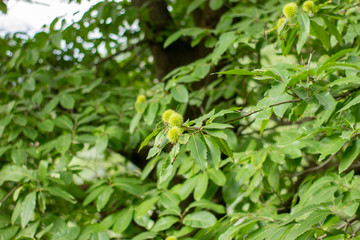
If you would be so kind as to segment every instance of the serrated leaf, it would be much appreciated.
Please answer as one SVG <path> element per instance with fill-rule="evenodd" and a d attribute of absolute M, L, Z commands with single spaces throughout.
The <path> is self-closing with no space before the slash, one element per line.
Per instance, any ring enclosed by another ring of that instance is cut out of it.
<path fill-rule="evenodd" d="M 222 171 L 220 169 L 218 170 L 212 168 L 207 170 L 208 174 L 208 175 L 211 180 L 217 185 L 220 186 L 224 186 L 226 182 L 226 177 Z"/>
<path fill-rule="evenodd" d="M 65 108 L 70 110 L 74 108 L 75 103 L 75 99 L 69 94 L 62 94 L 60 98 L 60 102 L 61 106 Z"/>
<path fill-rule="evenodd" d="M 190 203 L 188 207 L 186 208 L 185 212 L 186 212 L 190 209 L 195 207 L 200 208 L 209 209 L 215 212 L 220 214 L 224 214 L 225 212 L 225 208 L 223 205 L 217 204 L 207 200 L 203 199 L 201 200 L 200 200 Z"/>
<path fill-rule="evenodd" d="M 184 103 L 188 102 L 188 91 L 186 87 L 183 85 L 179 84 L 177 85 L 171 89 L 171 94 L 174 99 L 178 102 Z"/>
<path fill-rule="evenodd" d="M 204 137 L 208 150 L 208 161 L 211 166 L 216 169 L 218 169 L 221 161 L 221 154 L 220 149 L 215 138 L 214 138 L 210 136 L 206 135 Z"/>
<path fill-rule="evenodd" d="M 21 214 L 21 225 L 23 229 L 26 225 L 27 225 L 31 218 L 34 213 L 35 208 L 36 204 L 36 192 L 30 192 L 25 198 L 23 202 Z"/>
<path fill-rule="evenodd" d="M 297 17 L 301 30 L 300 32 L 299 30 L 299 38 L 296 47 L 298 53 L 299 55 L 310 33 L 310 21 L 307 13 L 300 11 L 299 13 L 298 11 Z"/>
<path fill-rule="evenodd" d="M 180 220 L 176 217 L 172 216 L 164 216 L 166 217 L 161 217 L 155 224 L 151 230 L 153 232 L 158 232 L 163 231 L 170 228 L 172 225 L 179 221 Z"/>
<path fill-rule="evenodd" d="M 208 177 L 205 171 L 204 173 L 200 173 L 197 177 L 197 185 L 195 186 L 194 193 L 194 199 L 196 200 L 200 200 L 205 193 L 207 189 L 208 185 Z"/>
<path fill-rule="evenodd" d="M 330 38 L 327 32 L 325 29 L 314 21 L 310 21 L 311 28 L 312 28 L 314 33 L 315 33 L 318 38 L 322 43 L 325 49 L 328 50 L 330 49 Z"/>
<path fill-rule="evenodd" d="M 11 152 L 11 157 L 13 161 L 15 164 L 20 166 L 25 164 L 26 160 L 26 153 L 24 149 L 20 149 L 14 148 Z"/>
<path fill-rule="evenodd" d="M 71 119 L 67 116 L 63 115 L 64 116 L 57 117 L 57 118 L 53 120 L 54 124 L 59 127 L 67 130 L 73 130 L 74 126 L 74 125 Z"/>
<path fill-rule="evenodd" d="M 113 187 L 107 186 L 106 187 L 98 196 L 96 202 L 96 207 L 99 212 L 100 212 L 103 207 L 105 207 L 105 206 L 109 200 L 111 196 L 114 191 Z"/>
<path fill-rule="evenodd" d="M 55 147 L 58 152 L 62 154 L 66 154 L 64 153 L 70 148 L 72 141 L 72 135 L 70 134 L 65 134 L 67 135 L 63 135 L 59 136 L 56 140 L 56 144 Z"/>
<path fill-rule="evenodd" d="M 191 154 L 191 155 L 195 160 L 195 161 L 199 168 L 205 171 L 207 167 L 207 150 L 206 146 L 199 136 L 197 135 L 192 135 L 189 140 L 188 144 L 187 145 L 187 150 L 189 150 Z"/>
<path fill-rule="evenodd" d="M 337 111 L 340 112 L 341 112 L 348 109 L 353 106 L 360 103 L 360 94 L 357 96 L 349 102 L 343 106 L 340 110 Z"/>
<path fill-rule="evenodd" d="M 202 211 L 198 212 L 196 212 L 186 215 L 184 219 L 183 220 L 183 224 L 194 228 L 208 228 L 214 225 L 217 221 L 216 217 L 212 214 L 208 212 Z"/>
<path fill-rule="evenodd" d="M 358 156 L 359 156 L 360 152 L 360 140 L 357 140 L 353 142 L 352 145 L 348 146 L 345 151 L 339 165 L 339 173 L 341 173 L 351 166 L 351 165 Z"/>
<path fill-rule="evenodd" d="M 326 110 L 332 109 L 336 102 L 335 100 L 329 92 L 323 92 L 315 94 L 316 99 L 318 100 L 321 105 L 323 105 Z"/>
<path fill-rule="evenodd" d="M 155 130 L 144 139 L 139 148 L 138 152 L 145 146 L 146 146 L 149 141 L 155 136 L 157 135 L 157 134 L 160 130 L 160 128 L 156 128 Z"/>
<path fill-rule="evenodd" d="M 69 193 L 68 192 L 61 189 L 57 187 L 43 187 L 44 190 L 50 192 L 48 193 L 54 196 L 59 197 L 71 203 L 75 204 L 77 202 L 75 198 Z"/>
<path fill-rule="evenodd" d="M 133 207 L 131 206 L 128 208 L 123 210 L 117 215 L 116 220 L 113 226 L 112 230 L 116 233 L 121 233 L 126 230 L 126 229 L 130 224 L 133 218 Z"/>

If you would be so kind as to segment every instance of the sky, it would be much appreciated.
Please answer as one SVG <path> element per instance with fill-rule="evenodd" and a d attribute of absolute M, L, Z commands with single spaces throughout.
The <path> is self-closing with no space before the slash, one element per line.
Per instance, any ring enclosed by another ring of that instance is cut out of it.
<path fill-rule="evenodd" d="M 21 31 L 33 35 L 42 29 L 43 25 L 49 25 L 53 21 L 55 17 L 59 17 L 63 16 L 66 20 L 67 23 L 79 20 L 82 16 L 94 3 L 99 2 L 99 0 L 82 0 L 81 5 L 74 2 L 69 4 L 67 0 L 32 0 L 38 3 L 29 3 L 24 0 L 7 0 L 8 11 L 7 15 L 0 13 L 0 34 L 12 33 Z M 80 12 L 74 15 L 78 10 Z"/>

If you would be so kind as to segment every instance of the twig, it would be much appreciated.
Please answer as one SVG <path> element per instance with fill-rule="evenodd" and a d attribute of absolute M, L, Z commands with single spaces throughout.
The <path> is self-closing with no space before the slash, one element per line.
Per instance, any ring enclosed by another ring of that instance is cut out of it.
<path fill-rule="evenodd" d="M 0 204 L 1 207 L 3 203 L 11 196 L 14 191 L 22 185 L 20 182 L 19 184 L 12 189 L 1 201 Z"/>
<path fill-rule="evenodd" d="M 227 123 L 239 120 L 245 118 L 254 114 L 260 112 L 264 110 L 264 108 L 260 108 L 262 109 L 255 110 L 244 115 L 236 118 L 225 121 L 224 123 Z M 272 107 L 284 104 L 291 103 L 299 102 L 310 98 L 312 97 L 308 97 L 304 99 L 298 98 L 291 100 L 275 103 L 268 106 L 271 107 Z M 359 88 L 356 88 L 342 94 L 340 94 L 333 97 L 336 99 L 340 99 L 348 96 L 351 94 L 360 90 L 360 86 Z"/>
<path fill-rule="evenodd" d="M 311 168 L 309 168 L 301 172 L 296 173 L 291 176 L 295 177 L 296 176 L 300 176 L 305 174 L 309 172 L 313 172 L 318 170 L 324 167 L 325 166 L 334 158 L 335 154 L 334 154 L 330 156 L 326 161 L 319 165 L 315 167 Z"/>
<path fill-rule="evenodd" d="M 147 42 L 146 40 L 142 40 L 134 44 L 130 45 L 124 49 L 122 50 L 120 50 L 102 59 L 97 63 L 96 64 L 92 64 L 89 66 L 96 66 L 96 73 L 98 73 L 99 69 L 103 63 L 104 63 L 109 60 L 110 60 L 119 55 L 126 52 L 130 51 L 134 49 L 136 49 L 137 46 Z"/>

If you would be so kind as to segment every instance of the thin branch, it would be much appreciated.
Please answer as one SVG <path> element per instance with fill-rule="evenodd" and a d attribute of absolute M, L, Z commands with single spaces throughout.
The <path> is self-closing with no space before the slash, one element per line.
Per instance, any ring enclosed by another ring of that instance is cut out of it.
<path fill-rule="evenodd" d="M 130 51 L 134 49 L 136 49 L 136 47 L 142 44 L 147 42 L 146 40 L 142 40 L 134 44 L 130 45 L 124 49 L 122 50 L 120 50 L 102 59 L 97 63 L 95 64 L 90 65 L 92 66 L 96 65 L 97 72 L 98 72 L 101 65 L 107 61 L 111 60 L 117 56 L 123 53 Z"/>
<path fill-rule="evenodd" d="M 22 185 L 20 182 L 19 184 L 12 189 L 1 201 L 0 204 L 1 207 L 3 203 L 11 196 L 14 191 Z"/>
<path fill-rule="evenodd" d="M 262 109 L 255 110 L 244 115 L 236 118 L 225 121 L 224 123 L 227 123 L 239 120 L 245 118 L 254 114 L 260 112 L 264 110 L 264 108 L 260 108 Z M 272 107 L 284 104 L 291 103 L 299 102 L 305 100 L 309 99 L 311 97 L 308 97 L 304 99 L 298 98 L 291 100 L 280 102 L 269 105 L 269 107 Z M 360 86 L 359 88 L 356 88 L 342 94 L 334 96 L 335 99 L 341 99 L 346 97 L 355 92 L 359 91 L 360 90 Z"/>
<path fill-rule="evenodd" d="M 290 176 L 296 177 L 294 176 L 300 176 L 306 174 L 310 172 L 315 172 L 320 169 L 324 167 L 329 163 L 330 163 L 333 158 L 334 158 L 335 154 L 334 154 L 330 156 L 326 161 L 319 165 L 315 167 L 311 168 L 309 168 L 301 172 L 296 173 Z"/>

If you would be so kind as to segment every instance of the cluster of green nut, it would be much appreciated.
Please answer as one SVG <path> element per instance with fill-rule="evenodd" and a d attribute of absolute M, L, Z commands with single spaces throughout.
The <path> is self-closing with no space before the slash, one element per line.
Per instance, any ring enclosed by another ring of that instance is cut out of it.
<path fill-rule="evenodd" d="M 182 130 L 181 126 L 183 122 L 183 116 L 175 111 L 171 109 L 167 109 L 169 110 L 164 111 L 162 115 L 162 120 L 167 123 L 169 124 L 170 128 L 168 131 L 167 136 L 168 140 L 173 144 L 177 142 L 182 134 L 183 130 Z"/>
<path fill-rule="evenodd" d="M 283 13 L 286 18 L 290 18 L 296 15 L 298 8 L 297 4 L 295 2 L 291 2 L 287 4 L 283 7 Z M 312 0 L 308 0 L 303 3 L 302 8 L 304 12 L 312 12 L 315 5 L 313 1 Z"/>
<path fill-rule="evenodd" d="M 284 19 L 284 17 L 279 18 L 277 22 L 277 28 L 280 28 L 285 20 L 285 18 L 290 18 L 295 17 L 298 9 L 298 8 L 297 4 L 294 2 L 289 2 L 291 3 L 287 3 L 283 8 L 283 14 L 285 17 Z M 313 1 L 309 0 L 303 3 L 302 8 L 304 12 L 313 12 L 314 7 L 315 5 Z"/>

